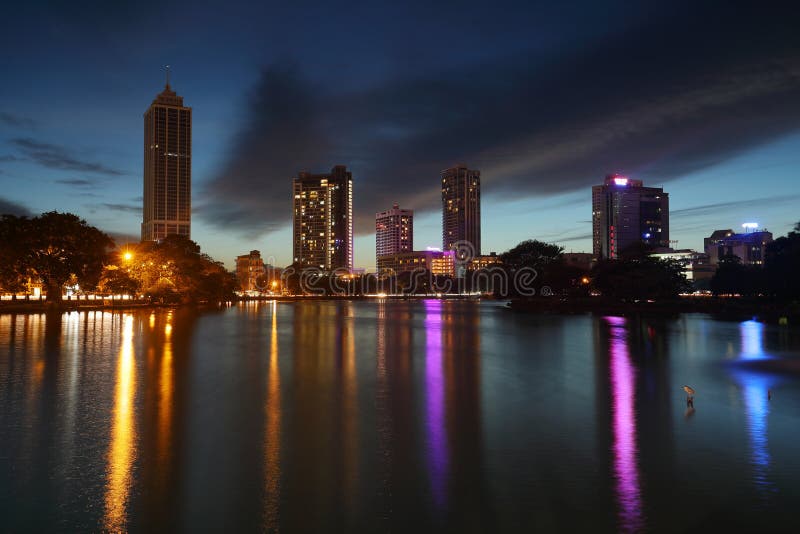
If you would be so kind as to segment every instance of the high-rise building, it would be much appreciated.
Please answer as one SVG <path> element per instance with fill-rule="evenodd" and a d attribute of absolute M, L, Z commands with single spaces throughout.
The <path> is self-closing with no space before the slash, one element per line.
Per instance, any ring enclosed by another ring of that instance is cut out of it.
<path fill-rule="evenodd" d="M 337 165 L 327 174 L 314 174 L 302 172 L 294 179 L 293 188 L 294 205 L 293 224 L 293 253 L 294 261 L 325 270 L 344 269 L 353 270 L 353 225 L 352 202 L 353 193 L 352 174 L 342 165 Z"/>
<path fill-rule="evenodd" d="M 720 260 L 728 256 L 737 256 L 743 265 L 762 265 L 766 254 L 767 245 L 773 241 L 773 234 L 765 229 L 758 229 L 756 223 L 747 223 L 743 226 L 746 232 L 740 233 L 734 233 L 732 229 L 716 230 L 708 237 L 704 239 L 704 251 L 709 256 L 711 265 L 716 267 Z"/>
<path fill-rule="evenodd" d="M 391 209 L 376 214 L 376 259 L 381 256 L 413 251 L 413 210 L 401 209 L 396 202 Z"/>
<path fill-rule="evenodd" d="M 635 180 L 619 175 L 607 175 L 603 185 L 593 186 L 592 191 L 593 219 L 593 254 L 596 259 L 616 259 L 628 249 L 638 244 L 655 247 L 669 247 L 669 206 L 668 195 L 662 188 L 644 187 L 642 180 Z"/>
<path fill-rule="evenodd" d="M 465 256 L 470 255 L 475 256 L 480 255 L 481 245 L 480 175 L 480 171 L 468 169 L 466 165 L 460 164 L 441 172 L 442 188 L 442 228 L 443 250 L 455 250 L 460 257 L 456 259 L 462 261 L 472 259 Z"/>
<path fill-rule="evenodd" d="M 171 90 L 168 77 L 165 89 L 158 95 L 144 114 L 144 174 L 143 219 L 141 227 L 141 241 L 161 240 L 171 233 L 191 237 L 191 153 L 192 109 L 183 105 L 183 98 Z"/>

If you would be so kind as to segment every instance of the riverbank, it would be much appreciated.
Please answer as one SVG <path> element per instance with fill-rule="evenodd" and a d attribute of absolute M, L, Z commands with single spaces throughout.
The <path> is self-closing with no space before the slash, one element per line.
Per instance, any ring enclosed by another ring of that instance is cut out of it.
<path fill-rule="evenodd" d="M 742 320 L 753 319 L 767 323 L 800 325 L 800 303 L 785 303 L 764 299 L 719 298 L 711 297 L 683 297 L 669 300 L 653 301 L 624 302 L 595 298 L 561 300 L 554 297 L 537 297 L 528 299 L 513 299 L 508 306 L 512 311 L 530 313 L 573 314 L 586 313 L 609 315 L 629 315 L 644 314 L 675 315 L 685 313 L 705 313 L 722 320 Z"/>

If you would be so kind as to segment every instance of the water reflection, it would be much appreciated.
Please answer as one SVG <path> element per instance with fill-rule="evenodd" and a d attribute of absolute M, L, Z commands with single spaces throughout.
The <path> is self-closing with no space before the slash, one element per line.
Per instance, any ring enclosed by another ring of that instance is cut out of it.
<path fill-rule="evenodd" d="M 117 377 L 115 389 L 111 441 L 108 459 L 104 526 L 105 530 L 116 532 L 125 530 L 126 514 L 132 481 L 132 468 L 134 457 L 135 428 L 134 423 L 134 399 L 136 382 L 133 340 L 133 316 L 126 314 L 122 317 L 123 324 L 122 341 L 117 366 Z"/>
<path fill-rule="evenodd" d="M 281 473 L 280 462 L 281 418 L 281 401 L 280 378 L 278 362 L 277 302 L 273 301 L 270 306 L 271 322 L 269 346 L 269 365 L 267 383 L 265 438 L 265 471 L 266 476 L 265 529 L 270 532 L 277 532 L 279 528 L 280 482 Z"/>
<path fill-rule="evenodd" d="M 742 396 L 746 413 L 749 444 L 751 451 L 751 464 L 753 468 L 753 481 L 758 491 L 763 494 L 772 491 L 772 484 L 769 478 L 770 456 L 768 445 L 767 421 L 770 409 L 768 396 L 772 385 L 771 377 L 756 370 L 752 370 L 745 367 L 737 367 L 733 373 L 738 382 L 742 385 Z M 746 321 L 739 324 L 741 345 L 740 360 L 746 361 L 768 359 L 769 355 L 764 352 L 764 324 L 754 321 Z"/>
<path fill-rule="evenodd" d="M 167 313 L 164 329 L 163 349 L 160 364 L 159 383 L 157 454 L 159 467 L 158 472 L 162 479 L 161 484 L 163 488 L 164 482 L 164 477 L 168 476 L 168 463 L 171 457 L 172 443 L 172 430 L 173 426 L 172 417 L 174 411 L 173 346 L 172 334 L 173 328 L 173 311 Z M 148 352 L 152 354 L 152 349 Z"/>
<path fill-rule="evenodd" d="M 630 532 L 641 530 L 643 526 L 641 489 L 637 461 L 635 394 L 636 381 L 635 372 L 629 353 L 625 317 L 605 317 L 609 327 L 610 355 L 610 374 L 612 406 L 613 452 L 613 465 L 615 481 L 615 492 L 621 529 Z"/>
<path fill-rule="evenodd" d="M 446 497 L 446 486 L 448 463 L 447 439 L 445 421 L 445 387 L 443 373 L 442 348 L 442 303 L 438 300 L 425 300 L 426 361 L 425 368 L 426 407 L 426 423 L 428 450 L 427 458 L 432 494 L 436 507 L 441 508 L 445 505 Z"/>

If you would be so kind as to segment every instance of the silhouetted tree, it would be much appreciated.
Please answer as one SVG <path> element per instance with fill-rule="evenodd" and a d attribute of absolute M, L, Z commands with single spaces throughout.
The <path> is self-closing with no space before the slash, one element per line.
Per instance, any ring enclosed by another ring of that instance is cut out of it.
<path fill-rule="evenodd" d="M 9 236 L 14 251 L 6 259 L 5 250 L 1 261 L 5 277 L 14 273 L 18 276 L 30 275 L 41 280 L 47 294 L 48 302 L 61 302 L 63 286 L 73 275 L 83 289 L 94 289 L 99 281 L 108 252 L 115 245 L 109 236 L 73 214 L 52 211 L 30 219 L 4 216 L 0 224 L 0 234 Z"/>
<path fill-rule="evenodd" d="M 787 236 L 778 238 L 767 246 L 765 264 L 766 285 L 770 293 L 782 299 L 800 299 L 800 221 L 795 226 L 793 231 L 788 232 Z"/>
<path fill-rule="evenodd" d="M 601 292 L 603 296 L 625 300 L 631 300 L 655 298 L 670 298 L 688 290 L 690 286 L 683 273 L 683 268 L 680 263 L 672 260 L 664 260 L 645 256 L 639 259 L 629 260 L 606 260 L 598 263 L 592 271 L 591 275 L 593 287 Z"/>

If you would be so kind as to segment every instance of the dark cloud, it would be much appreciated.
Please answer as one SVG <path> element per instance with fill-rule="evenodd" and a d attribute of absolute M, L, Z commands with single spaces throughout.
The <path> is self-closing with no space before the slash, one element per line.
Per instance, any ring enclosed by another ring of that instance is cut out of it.
<path fill-rule="evenodd" d="M 79 159 L 69 153 L 67 148 L 57 145 L 40 142 L 30 138 L 14 138 L 9 142 L 21 149 L 28 158 L 45 167 L 65 170 L 89 172 L 112 176 L 120 176 L 126 173 L 99 163 Z"/>
<path fill-rule="evenodd" d="M 0 156 L 0 163 L 9 162 L 21 161 L 21 159 L 13 155 L 2 155 L 4 156 Z"/>
<path fill-rule="evenodd" d="M 32 212 L 26 207 L 20 204 L 10 200 L 5 199 L 0 196 L 0 215 L 5 214 L 20 216 L 31 216 Z"/>
<path fill-rule="evenodd" d="M 324 171 L 336 164 L 347 164 L 354 172 L 357 230 L 368 233 L 374 229 L 374 212 L 394 201 L 419 211 L 439 209 L 438 172 L 453 163 L 464 162 L 482 171 L 484 193 L 504 198 L 560 194 L 593 186 L 607 172 L 622 171 L 659 183 L 717 164 L 800 127 L 800 40 L 794 26 L 776 13 L 730 4 L 691 8 L 691 16 L 683 12 L 562 51 L 521 53 L 482 63 L 442 69 L 434 75 L 395 79 L 361 90 L 337 90 L 336 79 L 327 84 L 310 81 L 300 66 L 274 65 L 265 69 L 245 108 L 247 118 L 233 142 L 230 158 L 207 186 L 207 202 L 198 213 L 211 224 L 252 234 L 264 233 L 291 223 L 291 179 L 299 170 Z"/>
<path fill-rule="evenodd" d="M 88 179 L 62 179 L 58 180 L 55 180 L 55 183 L 79 187 L 88 187 L 96 185 L 96 181 Z"/>
<path fill-rule="evenodd" d="M 36 122 L 30 118 L 24 117 L 6 112 L 0 111 L 0 123 L 17 128 L 33 128 L 36 126 Z"/>

